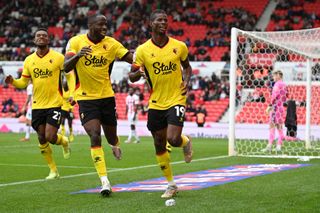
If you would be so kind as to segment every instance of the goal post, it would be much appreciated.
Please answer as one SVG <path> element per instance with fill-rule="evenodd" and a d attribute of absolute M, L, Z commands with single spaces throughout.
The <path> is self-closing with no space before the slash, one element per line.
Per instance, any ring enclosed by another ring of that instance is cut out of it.
<path fill-rule="evenodd" d="M 245 31 L 232 27 L 231 35 L 230 70 L 229 75 L 230 87 L 229 120 L 229 141 L 228 152 L 230 156 L 252 156 L 297 158 L 305 156 L 312 158 L 320 158 L 320 64 L 320 28 L 305 30 L 266 32 Z M 285 84 L 286 100 L 283 108 L 284 112 L 280 116 L 282 120 L 281 125 L 283 129 L 275 128 L 276 135 L 271 149 L 266 151 L 265 148 L 271 139 L 269 131 L 270 121 L 272 124 L 271 114 L 267 114 L 265 110 L 271 103 L 273 86 L 275 82 L 272 77 L 272 72 L 279 70 L 283 73 L 283 80 Z M 292 125 L 292 111 L 293 107 L 296 115 L 295 121 L 296 125 Z M 291 105 L 287 120 L 287 111 L 289 100 Z M 281 149 L 275 148 L 276 144 L 280 144 Z"/>

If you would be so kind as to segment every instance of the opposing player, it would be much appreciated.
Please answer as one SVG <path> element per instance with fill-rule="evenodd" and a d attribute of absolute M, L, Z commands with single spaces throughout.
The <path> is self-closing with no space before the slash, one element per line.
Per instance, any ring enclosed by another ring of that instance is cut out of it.
<path fill-rule="evenodd" d="M 32 113 L 32 100 L 33 86 L 31 82 L 32 81 L 30 81 L 27 87 L 27 98 L 25 103 L 23 106 L 21 111 L 26 113 L 26 118 L 25 122 L 26 124 L 25 133 L 25 137 L 21 138 L 20 141 L 22 142 L 26 142 L 30 140 L 30 131 L 31 127 Z"/>
<path fill-rule="evenodd" d="M 74 96 L 71 94 L 69 89 L 68 86 L 67 81 L 63 81 L 63 104 L 61 108 L 61 133 L 64 137 L 66 132 L 65 129 L 65 121 L 66 119 L 68 124 L 69 130 L 69 141 L 72 142 L 74 141 L 74 138 L 72 124 L 74 117 L 73 110 L 74 106 L 70 102 L 69 98 Z M 75 82 L 71 82 L 69 83 L 75 84 Z M 73 75 L 73 72 L 69 73 Z"/>
<path fill-rule="evenodd" d="M 153 137 L 157 160 L 162 171 L 168 182 L 167 190 L 162 194 L 161 198 L 169 198 L 176 195 L 178 188 L 174 180 L 170 162 L 170 156 L 166 148 L 167 141 L 174 147 L 182 147 L 186 163 L 190 163 L 192 159 L 192 146 L 190 138 L 182 134 L 184 119 L 187 91 L 192 71 L 188 58 L 188 50 L 185 44 L 182 42 L 167 36 L 166 32 L 168 27 L 168 17 L 164 10 L 155 10 L 150 17 L 150 23 L 152 31 L 152 38 L 147 41 L 138 47 L 135 54 L 135 58 L 129 76 L 132 82 L 138 81 L 142 75 L 148 82 L 152 91 L 149 101 L 149 106 L 147 127 L 151 132 Z"/>
<path fill-rule="evenodd" d="M 136 132 L 136 126 L 138 105 L 139 103 L 139 98 L 134 92 L 133 88 L 129 88 L 128 94 L 126 98 L 126 112 L 128 120 L 130 124 L 130 128 L 131 130 L 129 133 L 128 139 L 124 142 L 127 143 L 131 143 L 132 138 L 134 137 L 135 139 L 134 143 L 140 143 L 140 140 Z"/>
<path fill-rule="evenodd" d="M 74 69 L 76 76 L 76 84 L 75 99 L 78 101 L 80 118 L 83 126 L 90 138 L 91 146 L 91 155 L 97 172 L 100 178 L 102 185 L 101 194 L 104 196 L 109 196 L 112 190 L 108 179 L 104 153 L 101 142 L 101 125 L 108 143 L 111 145 L 115 159 L 121 160 L 120 138 L 117 135 L 117 126 L 115 98 L 110 79 L 113 64 L 116 58 L 132 63 L 132 54 L 120 43 L 112 37 L 106 36 L 107 30 L 107 20 L 105 16 L 101 15 L 93 15 L 88 18 L 88 26 L 89 30 L 88 34 L 84 34 L 73 37 L 69 41 L 66 49 L 65 62 L 64 66 L 66 73 Z"/>
<path fill-rule="evenodd" d="M 282 81 L 283 75 L 282 71 L 278 70 L 272 73 L 272 76 L 275 83 L 272 89 L 271 102 L 271 104 L 267 107 L 266 112 L 270 116 L 269 123 L 269 141 L 267 147 L 262 151 L 269 152 L 272 150 L 272 145 L 275 138 L 275 131 L 277 128 L 278 136 L 278 141 L 276 147 L 276 151 L 281 151 L 281 147 L 283 142 L 284 136 L 283 131 L 284 117 L 285 113 L 284 104 L 286 101 L 287 95 L 287 91 L 286 84 Z"/>
<path fill-rule="evenodd" d="M 50 172 L 46 179 L 55 179 L 59 177 L 58 171 L 52 155 L 52 150 L 49 143 L 57 145 L 62 145 L 64 158 L 69 159 L 70 155 L 69 143 L 68 138 L 64 137 L 60 134 L 57 134 L 61 119 L 61 112 L 60 112 L 62 103 L 61 88 L 61 72 L 63 68 L 63 55 L 49 48 L 49 37 L 46 29 L 41 28 L 35 31 L 34 43 L 37 47 L 36 51 L 25 59 L 21 78 L 15 79 L 10 75 L 6 77 L 5 82 L 11 84 L 17 88 L 25 88 L 31 79 L 33 86 L 32 115 L 32 127 L 37 133 L 40 145 L 39 145 L 41 153 L 47 162 L 50 169 Z"/>

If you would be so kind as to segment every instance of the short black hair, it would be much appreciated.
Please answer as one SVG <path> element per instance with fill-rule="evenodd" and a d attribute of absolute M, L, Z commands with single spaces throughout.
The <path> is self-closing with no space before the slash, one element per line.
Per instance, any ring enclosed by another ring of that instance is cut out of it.
<path fill-rule="evenodd" d="M 36 34 L 36 33 L 40 31 L 44 31 L 47 32 L 48 35 L 48 31 L 47 28 L 43 27 L 39 27 L 39 29 L 38 27 L 34 33 L 34 38 Z"/>
<path fill-rule="evenodd" d="M 106 17 L 102 14 L 98 13 L 99 14 L 94 14 L 88 17 L 88 26 L 96 22 L 97 18 L 101 16 Z"/>
<path fill-rule="evenodd" d="M 88 18 L 88 25 L 93 24 L 91 23 L 95 22 L 96 18 L 97 18 L 98 14 L 92 14 L 94 15 L 90 15 Z"/>
<path fill-rule="evenodd" d="M 164 10 L 160 9 L 157 9 L 153 11 L 150 16 L 150 21 L 154 21 L 154 19 L 155 19 L 157 14 L 163 14 L 167 15 L 167 14 Z"/>

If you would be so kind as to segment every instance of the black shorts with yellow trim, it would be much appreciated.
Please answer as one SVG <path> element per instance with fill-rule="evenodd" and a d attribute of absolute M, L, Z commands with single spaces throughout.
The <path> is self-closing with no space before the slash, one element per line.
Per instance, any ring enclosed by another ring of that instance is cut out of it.
<path fill-rule="evenodd" d="M 64 118 L 70 120 L 74 119 L 74 115 L 72 111 L 68 111 L 64 110 L 61 109 L 61 114 L 62 118 Z"/>
<path fill-rule="evenodd" d="M 166 110 L 162 110 L 150 109 L 148 111 L 148 117 L 147 126 L 150 132 L 151 131 L 157 131 L 166 128 L 169 124 L 182 127 L 184 122 L 185 110 L 185 106 L 181 105 L 175 105 L 177 106 L 173 106 Z"/>
<path fill-rule="evenodd" d="M 32 126 L 35 131 L 37 131 L 40 125 L 47 124 L 47 123 L 57 128 L 59 128 L 61 121 L 61 108 L 59 107 L 53 107 L 55 108 L 41 109 L 33 109 L 32 112 Z"/>
<path fill-rule="evenodd" d="M 81 100 L 77 101 L 77 102 L 79 106 L 79 112 L 80 118 L 82 125 L 91 120 L 96 119 L 100 120 L 101 123 L 106 125 L 115 126 L 117 125 L 116 112 L 116 107 L 115 100 L 114 96 L 109 98 L 100 99 L 92 100 Z"/>

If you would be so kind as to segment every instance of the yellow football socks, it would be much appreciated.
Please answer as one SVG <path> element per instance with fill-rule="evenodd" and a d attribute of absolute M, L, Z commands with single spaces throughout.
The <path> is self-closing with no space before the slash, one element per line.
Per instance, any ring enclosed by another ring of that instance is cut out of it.
<path fill-rule="evenodd" d="M 182 134 L 181 136 L 182 142 L 180 146 L 181 147 L 187 146 L 185 145 L 189 142 L 189 138 L 186 136 Z"/>
<path fill-rule="evenodd" d="M 61 125 L 61 135 L 63 135 L 64 137 L 65 133 L 65 126 L 63 125 Z"/>
<path fill-rule="evenodd" d="M 164 176 L 167 180 L 168 182 L 172 182 L 173 180 L 173 175 L 170 162 L 170 156 L 168 152 L 166 150 L 166 152 L 160 155 L 156 155 L 157 160 L 160 167 L 162 171 Z"/>
<path fill-rule="evenodd" d="M 57 140 L 55 144 L 58 145 L 66 146 L 68 143 L 68 142 L 64 136 L 60 134 L 57 134 Z"/>
<path fill-rule="evenodd" d="M 106 176 L 107 176 L 106 164 L 105 161 L 104 152 L 102 147 L 92 147 L 91 149 L 91 153 L 92 159 L 94 163 L 94 165 L 99 176 L 99 177 Z"/>
<path fill-rule="evenodd" d="M 57 172 L 57 168 L 52 156 L 52 150 L 50 146 L 49 142 L 48 142 L 44 144 L 39 144 L 39 146 L 41 153 L 43 156 L 45 160 L 46 160 L 51 172 Z"/>

